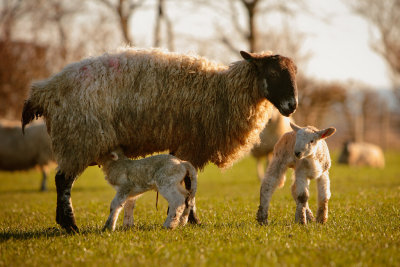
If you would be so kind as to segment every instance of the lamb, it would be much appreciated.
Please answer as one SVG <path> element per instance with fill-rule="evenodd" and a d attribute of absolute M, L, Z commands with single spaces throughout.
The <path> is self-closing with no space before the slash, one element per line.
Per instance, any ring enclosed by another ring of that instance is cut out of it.
<path fill-rule="evenodd" d="M 114 231 L 117 219 L 120 212 L 123 206 L 125 210 L 123 226 L 129 227 L 133 226 L 134 221 L 133 216 L 133 210 L 135 206 L 136 199 L 145 192 L 154 189 L 167 199 L 169 206 L 168 215 L 163 227 L 173 229 L 180 225 L 186 225 L 190 209 L 195 207 L 195 195 L 197 187 L 197 173 L 195 169 L 189 162 L 181 160 L 171 155 L 158 155 L 138 160 L 131 160 L 125 156 L 123 150 L 118 148 L 102 159 L 99 160 L 107 181 L 115 188 L 117 192 L 111 203 L 110 214 L 104 226 L 103 230 L 110 230 Z"/>
<path fill-rule="evenodd" d="M 207 163 L 211 162 L 222 168 L 228 167 L 248 151 L 259 139 L 259 134 L 268 120 L 272 103 L 283 115 L 288 116 L 296 110 L 298 103 L 296 80 L 296 67 L 292 60 L 284 56 L 267 54 L 256 54 L 240 51 L 244 60 L 235 62 L 228 66 L 213 63 L 204 58 L 162 51 L 157 49 L 145 50 L 128 48 L 120 52 L 87 59 L 66 66 L 61 72 L 46 80 L 33 83 L 28 98 L 25 102 L 22 114 L 22 123 L 23 127 L 35 118 L 41 116 L 45 118 L 53 149 L 59 168 L 56 175 L 57 199 L 56 222 L 69 232 L 78 232 L 71 202 L 71 188 L 78 175 L 88 166 L 94 163 L 114 147 L 121 146 L 128 157 L 136 157 L 169 150 L 182 160 L 188 161 L 198 169 L 202 169 Z M 189 222 L 198 223 L 198 219 L 193 209 L 189 216 Z"/>
<path fill-rule="evenodd" d="M 305 224 L 309 221 L 314 221 L 313 215 L 308 205 L 309 189 L 309 185 L 310 179 L 316 179 L 318 190 L 318 201 L 317 222 L 322 223 L 326 223 L 328 216 L 328 202 L 331 195 L 330 188 L 329 171 L 331 163 L 328 147 L 324 139 L 334 134 L 336 129 L 332 127 L 323 130 L 319 130 L 312 126 L 301 128 L 293 123 L 291 123 L 292 131 L 282 136 L 274 148 L 273 158 L 268 167 L 260 189 L 260 203 L 257 215 L 257 219 L 260 224 L 267 224 L 269 203 L 273 193 L 278 186 L 282 187 L 285 181 L 285 173 L 288 167 L 294 168 L 294 182 L 292 186 L 292 195 L 297 205 L 295 216 L 295 221 L 301 224 Z"/>
<path fill-rule="evenodd" d="M 385 162 L 384 155 L 382 149 L 378 146 L 370 143 L 360 142 L 346 142 L 343 147 L 343 149 L 339 157 L 338 162 L 340 163 L 347 164 L 351 166 L 368 166 L 376 168 L 384 168 Z"/>
<path fill-rule="evenodd" d="M 291 131 L 290 125 L 291 119 L 280 115 L 278 111 L 274 110 L 269 121 L 265 126 L 260 135 L 260 143 L 254 146 L 251 151 L 251 155 L 256 159 L 257 169 L 257 174 L 260 181 L 264 178 L 264 166 L 262 162 L 262 157 L 267 157 L 268 161 L 271 159 L 274 146 L 281 136 L 287 132 Z"/>
<path fill-rule="evenodd" d="M 51 148 L 50 139 L 47 133 L 45 123 L 38 123 L 27 128 L 25 135 L 22 135 L 21 126 L 17 126 L 15 123 L 8 121 L 1 121 L 0 126 L 0 170 L 9 171 L 28 170 L 37 166 L 40 168 L 42 175 L 42 179 L 40 187 L 41 191 L 47 191 L 47 170 L 50 164 L 54 162 L 53 156 Z"/>

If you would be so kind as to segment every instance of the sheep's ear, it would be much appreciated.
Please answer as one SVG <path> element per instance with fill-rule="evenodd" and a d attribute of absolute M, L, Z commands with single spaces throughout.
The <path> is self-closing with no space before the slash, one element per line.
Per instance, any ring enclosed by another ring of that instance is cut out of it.
<path fill-rule="evenodd" d="M 324 139 L 332 135 L 336 132 L 336 129 L 332 127 L 328 128 L 320 131 L 318 131 L 318 136 L 319 134 L 320 139 Z"/>
<path fill-rule="evenodd" d="M 118 160 L 118 156 L 116 152 L 113 151 L 112 153 L 111 151 L 110 155 L 111 159 L 115 161 Z"/>
<path fill-rule="evenodd" d="M 244 51 L 240 51 L 240 53 L 243 58 L 244 59 L 249 62 L 252 62 L 254 58 L 251 54 L 251 53 L 246 52 Z"/>
<path fill-rule="evenodd" d="M 292 129 L 296 132 L 302 128 L 300 127 L 295 124 L 291 122 L 290 121 L 290 125 Z"/>

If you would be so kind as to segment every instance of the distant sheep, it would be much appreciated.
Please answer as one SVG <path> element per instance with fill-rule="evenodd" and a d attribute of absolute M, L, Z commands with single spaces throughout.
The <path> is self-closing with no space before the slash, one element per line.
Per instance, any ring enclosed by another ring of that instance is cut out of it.
<path fill-rule="evenodd" d="M 340 163 L 347 164 L 351 166 L 368 166 L 378 168 L 384 168 L 385 162 L 384 155 L 382 149 L 378 146 L 373 144 L 361 142 L 346 142 L 343 147 L 343 149 L 339 157 L 338 162 Z"/>
<path fill-rule="evenodd" d="M 116 188 L 117 192 L 111 203 L 110 214 L 103 230 L 114 230 L 119 213 L 123 207 L 125 208 L 124 219 L 124 226 L 129 227 L 133 225 L 133 210 L 135 206 L 136 199 L 145 192 L 154 189 L 167 199 L 169 206 L 168 215 L 163 227 L 173 229 L 180 225 L 186 225 L 190 209 L 195 206 L 195 195 L 197 187 L 197 173 L 194 167 L 188 162 L 182 161 L 171 155 L 158 155 L 138 160 L 131 160 L 124 155 L 122 149 L 117 149 L 99 161 L 101 165 L 107 181 Z"/>
<path fill-rule="evenodd" d="M 294 168 L 294 182 L 292 186 L 292 195 L 297 205 L 295 216 L 295 221 L 305 225 L 308 221 L 313 221 L 314 217 L 308 205 L 310 179 L 316 179 L 318 190 L 318 201 L 317 222 L 326 223 L 328 216 L 328 204 L 331 194 L 330 190 L 329 169 L 331 165 L 331 161 L 328 147 L 324 139 L 334 134 L 336 128 L 328 128 L 323 130 L 319 130 L 311 126 L 301 128 L 291 122 L 292 131 L 283 135 L 275 146 L 272 160 L 267 169 L 260 191 L 260 205 L 257 214 L 257 219 L 260 224 L 267 224 L 269 204 L 273 193 L 278 186 L 283 186 L 285 179 L 285 174 L 288 167 Z"/>
<path fill-rule="evenodd" d="M 27 170 L 37 166 L 40 168 L 42 175 L 42 180 L 40 188 L 41 192 L 47 190 L 46 180 L 47 180 L 46 170 L 49 164 L 54 161 L 51 149 L 50 139 L 46 130 L 46 126 L 42 123 L 28 127 L 25 131 L 25 135 L 22 135 L 21 126 L 17 126 L 13 123 L 1 121 L 0 124 L 0 170 L 8 171 Z"/>
<path fill-rule="evenodd" d="M 259 135 L 270 116 L 271 103 L 285 116 L 291 115 L 297 107 L 296 67 L 292 60 L 281 55 L 240 53 L 245 60 L 235 62 L 228 66 L 215 64 L 203 58 L 154 50 L 140 50 L 128 48 L 121 52 L 87 59 L 66 66 L 61 72 L 46 80 L 33 83 L 29 97 L 25 102 L 22 118 L 23 127 L 35 118 L 41 116 L 45 118 L 59 170 L 56 175 L 57 199 L 56 221 L 68 231 L 78 231 L 75 221 L 70 196 L 72 185 L 78 175 L 88 166 L 94 163 L 114 147 L 121 146 L 128 157 L 144 156 L 152 153 L 169 150 L 179 158 L 190 162 L 197 168 L 201 170 L 209 161 L 222 168 L 229 167 L 236 160 L 249 151 L 259 139 Z M 195 212 L 190 212 L 189 221 L 197 222 Z"/>
<path fill-rule="evenodd" d="M 263 130 L 260 135 L 260 143 L 254 146 L 251 151 L 251 155 L 256 159 L 257 165 L 257 174 L 260 181 L 264 178 L 264 172 L 265 168 L 261 158 L 266 157 L 270 160 L 275 145 L 281 136 L 287 132 L 291 131 L 290 123 L 291 119 L 283 116 L 276 110 L 274 110 L 270 119 Z"/>

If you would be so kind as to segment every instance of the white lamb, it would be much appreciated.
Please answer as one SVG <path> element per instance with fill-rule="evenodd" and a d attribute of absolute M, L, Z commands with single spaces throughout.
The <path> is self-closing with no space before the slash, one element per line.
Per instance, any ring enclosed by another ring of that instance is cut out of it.
<path fill-rule="evenodd" d="M 119 148 L 112 152 L 101 160 L 102 169 L 106 176 L 106 179 L 117 191 L 115 196 L 111 203 L 110 214 L 104 226 L 103 230 L 114 230 L 119 213 L 123 206 L 125 211 L 123 225 L 127 227 L 132 226 L 134 222 L 133 215 L 136 199 L 145 192 L 153 189 L 158 191 L 168 201 L 169 205 L 168 216 L 163 226 L 167 228 L 173 229 L 180 225 L 186 225 L 190 209 L 195 209 L 195 194 L 197 186 L 197 173 L 195 169 L 189 162 L 181 160 L 171 155 L 158 155 L 138 160 L 131 160 L 125 156 L 124 152 Z"/>
<path fill-rule="evenodd" d="M 318 201 L 317 222 L 326 223 L 328 216 L 328 204 L 331 194 L 330 190 L 329 169 L 331 165 L 331 161 L 328 147 L 324 139 L 334 134 L 336 129 L 331 127 L 323 130 L 319 130 L 311 126 L 302 128 L 292 123 L 290 124 L 293 130 L 283 135 L 274 147 L 273 157 L 268 167 L 260 189 L 260 204 L 257 215 L 257 219 L 260 224 L 268 224 L 268 210 L 271 197 L 276 188 L 283 185 L 285 181 L 285 173 L 288 167 L 294 168 L 294 182 L 292 186 L 292 195 L 297 205 L 295 216 L 295 221 L 305 225 L 309 221 L 314 221 L 314 217 L 308 205 L 310 179 L 316 179 L 318 190 Z"/>

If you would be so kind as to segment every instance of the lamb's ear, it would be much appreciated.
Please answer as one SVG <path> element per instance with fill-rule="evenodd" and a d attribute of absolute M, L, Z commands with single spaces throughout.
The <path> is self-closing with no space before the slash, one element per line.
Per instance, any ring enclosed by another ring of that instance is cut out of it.
<path fill-rule="evenodd" d="M 302 128 L 300 127 L 295 124 L 291 122 L 290 121 L 290 125 L 292 129 L 296 132 Z"/>
<path fill-rule="evenodd" d="M 240 51 L 240 53 L 243 58 L 244 59 L 249 62 L 252 62 L 254 58 L 251 54 L 251 53 L 246 52 L 244 51 Z"/>
<path fill-rule="evenodd" d="M 320 139 L 324 139 L 332 135 L 336 132 L 336 129 L 332 127 L 322 130 L 318 131 L 318 136 L 319 134 Z"/>
<path fill-rule="evenodd" d="M 117 161 L 118 160 L 118 156 L 116 152 L 114 152 L 114 151 L 110 153 L 110 156 L 112 160 Z"/>

